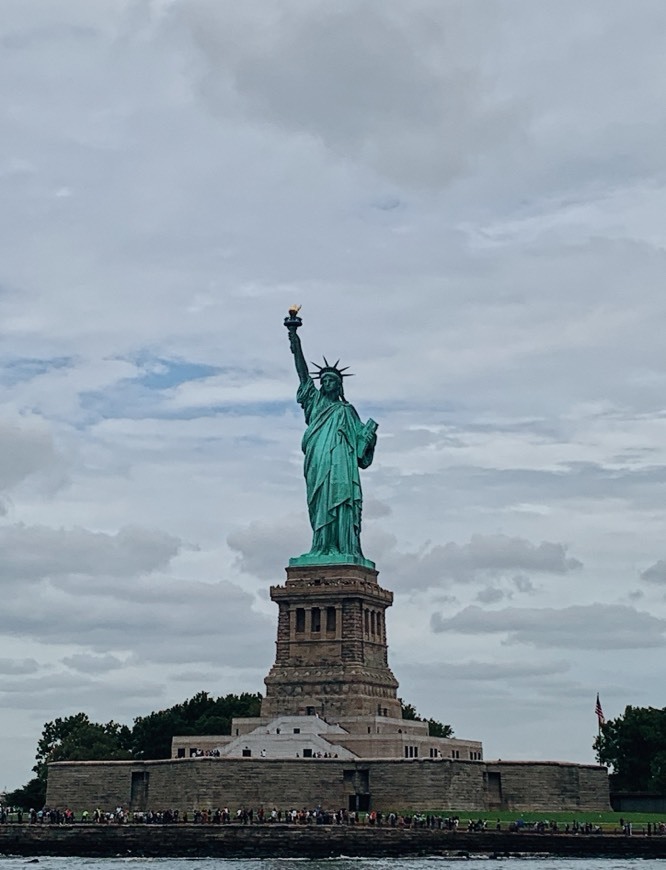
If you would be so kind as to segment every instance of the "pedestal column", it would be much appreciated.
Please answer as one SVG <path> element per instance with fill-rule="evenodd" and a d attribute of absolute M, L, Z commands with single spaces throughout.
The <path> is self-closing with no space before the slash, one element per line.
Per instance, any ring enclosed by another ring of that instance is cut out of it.
<path fill-rule="evenodd" d="M 270 587 L 271 598 L 279 607 L 276 660 L 265 680 L 266 693 L 261 712 L 262 717 L 316 713 L 329 721 L 350 716 L 381 715 L 401 718 L 401 709 L 397 694 L 398 683 L 388 665 L 385 626 L 385 611 L 392 603 L 394 594 L 378 585 L 376 570 L 357 565 L 321 565 L 317 566 L 289 566 L 285 585 Z"/>

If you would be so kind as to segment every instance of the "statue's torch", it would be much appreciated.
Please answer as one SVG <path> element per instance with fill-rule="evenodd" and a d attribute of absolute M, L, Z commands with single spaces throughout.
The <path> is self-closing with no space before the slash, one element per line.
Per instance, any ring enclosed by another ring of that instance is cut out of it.
<path fill-rule="evenodd" d="M 302 319 L 297 315 L 301 308 L 301 305 L 291 305 L 288 310 L 288 315 L 284 320 L 285 327 L 291 332 L 295 332 L 302 324 Z"/>

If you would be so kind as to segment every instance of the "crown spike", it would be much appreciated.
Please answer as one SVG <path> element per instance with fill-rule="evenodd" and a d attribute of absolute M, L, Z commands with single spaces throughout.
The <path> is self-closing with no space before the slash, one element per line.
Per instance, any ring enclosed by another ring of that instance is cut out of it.
<path fill-rule="evenodd" d="M 352 376 L 352 373 L 346 374 L 345 373 L 349 367 L 338 368 L 340 360 L 338 359 L 334 365 L 330 364 L 325 356 L 323 358 L 324 362 L 323 366 L 315 362 L 311 362 L 311 365 L 317 369 L 317 371 L 312 371 L 308 373 L 313 377 L 320 380 L 325 374 L 329 372 L 334 374 L 341 378 Z"/>

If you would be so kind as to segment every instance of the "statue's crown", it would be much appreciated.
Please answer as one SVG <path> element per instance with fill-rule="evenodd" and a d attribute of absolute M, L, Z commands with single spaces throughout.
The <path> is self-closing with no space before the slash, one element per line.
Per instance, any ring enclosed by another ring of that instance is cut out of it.
<path fill-rule="evenodd" d="M 345 377 L 353 376 L 353 373 L 345 374 L 345 373 L 349 367 L 338 368 L 339 360 L 331 366 L 328 362 L 325 356 L 323 358 L 324 362 L 324 366 L 320 366 L 316 363 L 312 362 L 311 364 L 317 368 L 317 371 L 310 373 L 313 377 L 320 380 L 325 374 L 330 373 L 334 374 L 341 379 Z"/>

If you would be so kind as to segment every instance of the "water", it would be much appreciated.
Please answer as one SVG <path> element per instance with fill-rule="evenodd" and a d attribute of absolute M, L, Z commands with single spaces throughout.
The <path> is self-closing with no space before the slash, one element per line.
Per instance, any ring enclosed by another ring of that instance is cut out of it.
<path fill-rule="evenodd" d="M 144 870 L 239 870 L 304 870 L 304 864 L 310 870 L 441 870 L 443 864 L 461 863 L 461 859 L 435 857 L 431 858 L 372 859 L 360 858 L 341 858 L 322 860 L 296 859 L 175 859 L 117 858 L 113 859 L 53 858 L 39 858 L 39 870 Z M 540 870 L 658 870 L 664 870 L 664 861 L 659 859 L 618 859 L 610 858 L 580 859 L 528 857 L 499 859 L 503 870 L 526 870 L 527 865 L 538 864 Z M 30 863 L 30 859 L 0 857 L 0 870 L 16 870 Z M 489 858 L 477 858 L 462 861 L 467 870 L 489 870 Z"/>

